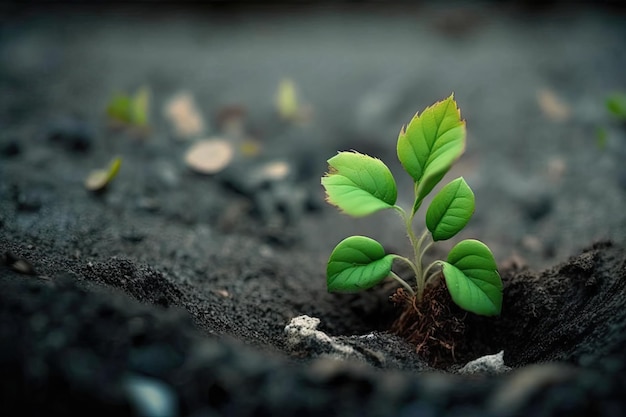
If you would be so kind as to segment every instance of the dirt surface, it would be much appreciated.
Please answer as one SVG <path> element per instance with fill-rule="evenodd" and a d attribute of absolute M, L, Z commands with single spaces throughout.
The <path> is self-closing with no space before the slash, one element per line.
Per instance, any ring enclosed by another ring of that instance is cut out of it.
<path fill-rule="evenodd" d="M 0 414 L 183 416 L 241 415 L 434 416 L 621 415 L 626 406 L 622 391 L 626 383 L 626 211 L 625 130 L 603 108 L 608 93 L 626 90 L 625 15 L 618 10 L 572 7 L 533 11 L 489 6 L 421 7 L 318 8 L 235 10 L 153 8 L 4 7 L 0 28 L 0 286 Z M 326 169 L 325 160 L 339 150 L 353 149 L 382 158 L 397 176 L 401 206 L 410 204 L 411 184 L 394 156 L 398 130 L 417 111 L 453 92 L 468 123 L 468 148 L 449 177 L 463 175 L 477 195 L 476 214 L 460 236 L 433 249 L 433 260 L 461 238 L 479 238 L 493 248 L 505 286 L 502 316 L 493 319 L 466 315 L 463 334 L 450 367 L 434 369 L 415 354 L 415 346 L 387 332 L 401 310 L 388 300 L 397 287 L 390 282 L 361 294 L 329 295 L 325 288 L 325 262 L 336 242 L 353 233 L 378 238 L 390 252 L 409 253 L 398 216 L 384 212 L 365 219 L 350 219 L 325 204 L 319 179 Z M 127 129 L 112 129 L 103 109 L 117 91 L 133 92 L 142 86 L 150 88 L 150 131 L 142 140 Z M 197 139 L 220 137 L 232 142 L 236 155 L 229 167 L 214 175 L 198 175 L 185 166 L 184 153 Z M 192 94 L 204 120 L 204 131 L 184 141 L 178 137 L 163 108 L 171 98 L 183 91 Z M 284 78 L 294 79 L 305 116 L 294 122 L 279 118 L 274 105 L 275 90 Z M 122 170 L 103 194 L 90 193 L 82 184 L 91 170 L 106 166 L 114 155 L 122 155 Z M 504 365 L 468 375 L 461 367 L 470 360 L 503 351 Z M 262 169 L 273 163 L 289 167 L 285 176 L 260 180 Z M 224 121 L 224 115 L 239 115 L 234 129 Z M 603 143 L 596 139 L 599 128 L 608 133 Z"/>

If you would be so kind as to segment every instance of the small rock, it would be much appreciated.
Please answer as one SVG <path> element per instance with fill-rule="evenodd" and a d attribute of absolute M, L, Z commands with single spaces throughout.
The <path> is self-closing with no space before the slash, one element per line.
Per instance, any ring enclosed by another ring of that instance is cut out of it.
<path fill-rule="evenodd" d="M 27 212 L 36 212 L 40 210 L 43 204 L 42 199 L 40 195 L 37 191 L 31 190 L 21 191 L 16 195 L 17 208 L 18 211 Z"/>
<path fill-rule="evenodd" d="M 521 241 L 521 245 L 527 250 L 534 253 L 540 253 L 543 251 L 544 247 L 541 241 L 537 236 L 533 235 L 525 235 Z"/>
<path fill-rule="evenodd" d="M 4 264 L 9 267 L 16 272 L 27 275 L 36 275 L 36 272 L 33 266 L 27 260 L 18 257 L 6 251 L 4 258 Z"/>
<path fill-rule="evenodd" d="M 565 365 L 555 364 L 543 364 L 539 365 L 531 365 L 521 369 L 510 375 L 504 382 L 492 395 L 488 402 L 488 409 L 496 415 L 501 416 L 523 415 L 520 411 L 523 406 L 537 393 L 548 388 L 553 385 L 567 380 L 573 377 L 575 373 L 573 369 Z"/>
<path fill-rule="evenodd" d="M 524 210 L 526 216 L 529 220 L 534 221 L 538 221 L 545 217 L 552 211 L 553 207 L 553 200 L 551 196 L 547 194 L 538 194 L 540 195 L 529 196 L 522 202 L 522 206 Z"/>
<path fill-rule="evenodd" d="M 346 359 L 350 358 L 363 360 L 362 355 L 355 351 L 353 347 L 339 342 L 334 338 L 317 329 L 321 320 L 305 315 L 293 318 L 284 330 L 287 336 L 287 345 L 296 350 L 303 350 L 314 356 L 326 356 L 339 359 Z"/>
<path fill-rule="evenodd" d="M 21 149 L 18 141 L 13 139 L 5 142 L 0 145 L 0 153 L 2 156 L 9 157 L 13 157 L 21 153 Z"/>
<path fill-rule="evenodd" d="M 491 355 L 486 355 L 484 356 L 469 362 L 457 372 L 460 374 L 482 374 L 495 375 L 508 372 L 512 369 L 504 364 L 503 355 L 504 350 L 499 352 L 499 353 Z"/>
<path fill-rule="evenodd" d="M 143 417 L 173 417 L 178 415 L 178 401 L 175 393 L 171 387 L 162 381 L 137 375 L 131 375 L 126 378 L 124 385 L 129 396 L 130 403 L 133 405 L 138 416 Z"/>
<path fill-rule="evenodd" d="M 88 151 L 93 143 L 94 133 L 90 125 L 85 122 L 75 118 L 65 117 L 54 122 L 49 129 L 47 137 L 52 142 L 58 143 L 68 150 L 82 152 Z"/>
<path fill-rule="evenodd" d="M 429 404 L 424 401 L 416 401 L 403 406 L 397 415 L 399 417 L 435 417 L 439 415 L 432 405 Z"/>
<path fill-rule="evenodd" d="M 277 181 L 284 180 L 290 174 L 291 170 L 290 164 L 285 161 L 275 161 L 264 164 L 254 173 L 254 176 L 261 179 L 265 181 Z"/>
<path fill-rule="evenodd" d="M 121 235 L 122 239 L 132 243 L 138 243 L 142 241 L 145 237 L 145 234 L 141 233 L 136 230 L 125 230 Z"/>
<path fill-rule="evenodd" d="M 155 198 L 144 196 L 138 199 L 136 203 L 136 207 L 141 210 L 152 213 L 158 212 L 160 210 L 161 206 L 158 200 Z"/>
<path fill-rule="evenodd" d="M 172 346 L 160 343 L 162 344 L 151 344 L 132 348 L 129 354 L 128 361 L 129 367 L 134 371 L 146 375 L 158 378 L 165 378 L 184 363 L 184 357 Z"/>
<path fill-rule="evenodd" d="M 551 182 L 557 182 L 561 181 L 564 175 L 567 170 L 567 164 L 564 158 L 556 156 L 551 158 L 548 162 L 547 167 L 547 175 Z"/>
<path fill-rule="evenodd" d="M 159 181 L 160 185 L 167 187 L 172 188 L 179 186 L 180 182 L 180 177 L 178 172 L 173 164 L 168 161 L 164 160 L 159 160 L 161 161 L 156 161 L 153 168 L 155 172 L 155 176 Z"/>
<path fill-rule="evenodd" d="M 282 225 L 296 222 L 308 207 L 310 198 L 308 191 L 303 184 L 294 180 L 293 175 L 292 165 L 282 160 L 259 163 L 237 164 L 230 167 L 221 174 L 220 179 L 224 184 L 247 197 L 254 203 L 253 208 L 257 215 L 268 225 L 273 222 Z"/>
<path fill-rule="evenodd" d="M 240 139 L 244 137 L 246 129 L 245 123 L 246 115 L 246 108 L 239 105 L 228 105 L 219 109 L 216 119 L 217 119 L 217 124 L 220 132 L 228 137 L 236 139 Z"/>

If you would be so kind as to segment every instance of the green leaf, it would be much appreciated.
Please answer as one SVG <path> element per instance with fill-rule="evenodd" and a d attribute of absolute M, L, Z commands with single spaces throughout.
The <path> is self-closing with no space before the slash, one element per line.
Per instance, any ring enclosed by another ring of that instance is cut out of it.
<path fill-rule="evenodd" d="M 386 255 L 384 249 L 381 244 L 370 238 L 362 236 L 351 236 L 340 242 L 331 253 L 327 267 L 327 287 L 329 292 L 351 292 L 371 288 L 387 277 L 390 273 L 394 255 Z"/>
<path fill-rule="evenodd" d="M 413 179 L 416 185 L 416 199 L 413 211 L 417 211 L 424 197 L 430 193 L 434 187 L 443 177 L 465 150 L 465 122 L 460 119 L 460 111 L 452 96 L 425 109 L 421 115 L 416 114 L 406 129 L 402 129 L 399 135 L 397 146 L 398 157 L 403 167 Z"/>
<path fill-rule="evenodd" d="M 462 308 L 476 314 L 488 316 L 499 315 L 501 311 L 502 301 L 502 284 L 493 255 L 485 244 L 476 240 L 464 240 L 455 246 L 449 253 L 447 262 L 442 262 L 446 284 L 453 301 Z"/>
<path fill-rule="evenodd" d="M 148 87 L 141 87 L 137 92 L 132 101 L 132 111 L 131 116 L 132 124 L 138 127 L 144 127 L 148 125 L 149 104 L 150 100 L 150 93 Z"/>
<path fill-rule="evenodd" d="M 454 236 L 465 227 L 474 212 L 475 206 L 474 194 L 464 179 L 460 177 L 443 187 L 435 197 L 428 208 L 426 215 L 426 224 L 432 235 L 434 241 L 446 240 Z"/>
<path fill-rule="evenodd" d="M 141 127 L 147 127 L 148 121 L 150 98 L 150 93 L 148 87 L 141 87 L 134 96 L 123 93 L 117 93 L 110 101 L 107 106 L 107 115 L 113 120 L 128 126 Z"/>
<path fill-rule="evenodd" d="M 377 211 L 393 207 L 397 198 L 397 190 L 395 181 L 388 167 L 378 159 L 355 152 L 340 152 L 339 154 L 328 160 L 329 168 L 329 173 L 322 178 L 321 182 L 326 191 L 327 201 L 350 215 L 357 217 L 369 215 Z"/>
<path fill-rule="evenodd" d="M 120 157 L 116 157 L 110 162 L 108 169 L 99 169 L 91 171 L 85 181 L 85 186 L 88 190 L 93 191 L 101 191 L 107 187 L 108 185 L 117 175 L 121 166 L 122 160 Z"/>
<path fill-rule="evenodd" d="M 608 138 L 608 133 L 606 128 L 602 127 L 598 127 L 596 130 L 596 145 L 600 150 L 604 150 L 606 147 L 607 142 Z"/>
<path fill-rule="evenodd" d="M 106 111 L 108 116 L 112 119 L 116 121 L 121 123 L 128 124 L 132 123 L 132 110 L 133 104 L 132 99 L 128 96 L 121 93 L 117 93 L 111 100 L 108 104 Z"/>
<path fill-rule="evenodd" d="M 615 93 L 608 97 L 606 101 L 606 106 L 609 112 L 619 119 L 622 120 L 626 120 L 626 94 L 620 93 Z"/>

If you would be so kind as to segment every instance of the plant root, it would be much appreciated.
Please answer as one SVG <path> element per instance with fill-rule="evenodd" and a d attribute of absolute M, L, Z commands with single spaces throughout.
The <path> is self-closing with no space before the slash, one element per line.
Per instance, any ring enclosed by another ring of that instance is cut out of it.
<path fill-rule="evenodd" d="M 416 346 L 416 352 L 433 367 L 444 368 L 456 363 L 455 349 L 462 344 L 465 330 L 464 318 L 468 314 L 453 303 L 443 280 L 437 280 L 426 288 L 421 302 L 400 288 L 389 298 L 392 302 L 403 307 L 403 311 L 392 325 L 390 331 Z"/>

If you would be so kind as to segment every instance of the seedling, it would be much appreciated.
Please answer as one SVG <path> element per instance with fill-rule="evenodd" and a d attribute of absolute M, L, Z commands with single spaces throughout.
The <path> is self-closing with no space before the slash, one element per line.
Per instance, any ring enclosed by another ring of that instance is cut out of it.
<path fill-rule="evenodd" d="M 462 176 L 447 184 L 435 195 L 426 212 L 424 232 L 418 237 L 413 230 L 414 217 L 424 201 L 464 151 L 466 136 L 465 121 L 461 120 L 457 104 L 452 96 L 425 109 L 421 115 L 416 114 L 407 127 L 401 130 L 397 144 L 397 155 L 404 169 L 413 178 L 415 197 L 410 213 L 396 204 L 397 189 L 395 180 L 390 170 L 381 160 L 356 152 L 342 152 L 328 160 L 329 171 L 322 179 L 328 201 L 347 214 L 356 217 L 366 216 L 381 210 L 391 209 L 397 212 L 403 220 L 413 251 L 412 259 L 395 254 L 386 254 L 382 245 L 367 236 L 351 236 L 340 242 L 331 253 L 327 267 L 327 289 L 332 292 L 352 292 L 373 287 L 389 276 L 398 281 L 410 295 L 421 302 L 426 286 L 442 272 L 452 300 L 463 309 L 481 315 L 489 316 L 501 314 L 502 284 L 493 255 L 485 244 L 476 240 L 463 240 L 451 249 L 445 261 L 438 260 L 426 266 L 422 263 L 424 256 L 434 243 L 452 238 L 466 226 L 475 209 L 474 194 Z M 392 263 L 397 260 L 406 263 L 414 273 L 416 281 L 414 288 L 392 271 Z"/>
<path fill-rule="evenodd" d="M 606 98 L 606 107 L 609 112 L 616 118 L 621 121 L 626 121 L 626 94 L 622 93 L 615 93 Z"/>
<path fill-rule="evenodd" d="M 280 83 L 276 95 L 276 107 L 280 116 L 284 120 L 293 120 L 297 118 L 300 110 L 295 83 L 290 79 L 283 79 Z"/>
<path fill-rule="evenodd" d="M 112 97 L 106 108 L 107 115 L 114 122 L 128 127 L 140 129 L 146 129 L 149 123 L 148 119 L 150 96 L 149 90 L 145 87 L 141 87 L 133 96 L 123 93 L 119 93 Z"/>
<path fill-rule="evenodd" d="M 283 121 L 290 123 L 307 123 L 311 120 L 313 110 L 309 104 L 301 100 L 299 96 L 297 87 L 293 80 L 286 78 L 280 81 L 275 98 L 275 104 L 278 114 Z"/>
<path fill-rule="evenodd" d="M 605 101 L 605 106 L 608 112 L 612 117 L 615 120 L 619 122 L 626 123 L 626 93 L 616 92 L 607 97 Z M 596 144 L 601 150 L 605 149 L 609 138 L 611 135 L 613 129 L 601 126 L 596 129 Z"/>
<path fill-rule="evenodd" d="M 115 157 L 106 169 L 98 169 L 91 171 L 85 180 L 85 188 L 93 192 L 102 192 L 108 185 L 117 175 L 121 166 L 122 160 L 120 157 Z"/>

